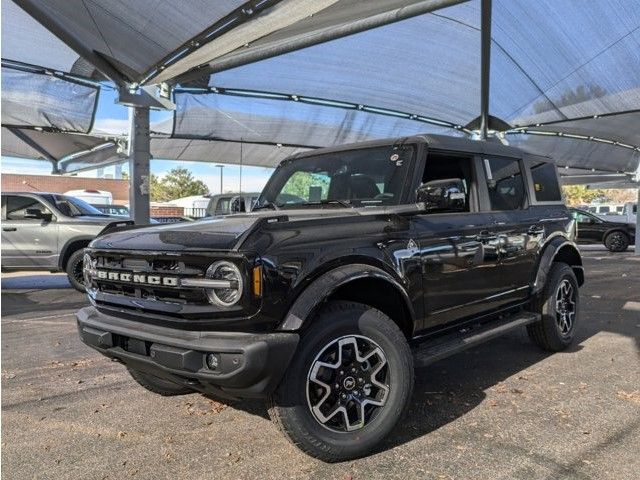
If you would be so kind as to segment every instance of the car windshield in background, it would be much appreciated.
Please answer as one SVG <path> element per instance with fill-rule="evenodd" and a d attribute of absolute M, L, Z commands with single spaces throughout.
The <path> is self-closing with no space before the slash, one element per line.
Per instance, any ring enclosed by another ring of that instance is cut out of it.
<path fill-rule="evenodd" d="M 65 215 L 73 217 L 80 216 L 98 216 L 102 217 L 107 216 L 94 207 L 80 199 L 63 195 L 54 195 L 50 195 L 50 200 L 56 207 L 59 211 Z"/>
<path fill-rule="evenodd" d="M 306 157 L 283 163 L 274 173 L 253 210 L 267 208 L 280 209 L 319 206 L 354 207 L 359 206 L 394 205 L 400 202 L 402 190 L 414 155 L 414 147 L 409 145 L 390 145 L 363 149 L 342 151 Z"/>

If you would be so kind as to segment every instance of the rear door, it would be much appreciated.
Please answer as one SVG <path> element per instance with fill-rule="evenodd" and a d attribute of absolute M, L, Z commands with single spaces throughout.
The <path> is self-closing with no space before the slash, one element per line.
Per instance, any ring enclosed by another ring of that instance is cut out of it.
<path fill-rule="evenodd" d="M 52 213 L 50 208 L 34 196 L 26 195 L 9 195 L 2 195 L 2 262 L 4 267 L 11 268 L 35 268 L 42 267 L 43 269 L 56 268 L 58 263 L 58 226 L 54 215 L 51 221 L 25 217 L 26 209 L 38 209 L 44 213 Z"/>
<path fill-rule="evenodd" d="M 490 234 L 497 236 L 497 251 L 498 257 L 496 274 L 492 277 L 495 290 L 490 307 L 494 308 L 501 307 L 516 300 L 526 298 L 532 271 L 535 265 L 537 252 L 544 238 L 544 226 L 540 222 L 535 211 L 531 210 L 531 203 L 528 194 L 523 162 L 521 158 L 484 155 L 482 160 L 484 179 L 480 188 L 486 192 L 484 197 L 487 204 L 483 205 L 483 210 L 490 214 L 491 220 Z"/>

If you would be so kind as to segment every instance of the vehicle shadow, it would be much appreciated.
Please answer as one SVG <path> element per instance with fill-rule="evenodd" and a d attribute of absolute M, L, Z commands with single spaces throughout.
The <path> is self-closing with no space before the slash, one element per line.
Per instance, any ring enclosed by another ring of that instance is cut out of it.
<path fill-rule="evenodd" d="M 614 307 L 626 318 L 619 320 L 603 317 L 590 311 L 589 302 L 586 298 L 583 307 L 583 318 L 574 345 L 559 354 L 543 351 L 530 341 L 524 329 L 510 333 L 479 346 L 440 361 L 428 367 L 416 369 L 414 393 L 406 414 L 395 430 L 376 451 L 380 452 L 391 449 L 430 433 L 464 416 L 483 402 L 487 396 L 486 391 L 515 376 L 526 385 L 528 374 L 517 375 L 552 355 L 570 355 L 581 350 L 584 341 L 602 331 L 609 331 L 635 339 L 640 349 L 640 339 L 637 335 L 637 321 L 633 321 L 633 312 L 622 312 L 620 304 Z M 267 409 L 263 401 L 226 401 L 231 407 L 268 419 Z M 519 386 L 505 392 L 515 395 L 523 394 Z"/>
<path fill-rule="evenodd" d="M 66 275 L 33 274 L 35 275 L 24 275 L 13 277 L 3 277 L 1 281 L 2 297 L 2 306 L 1 313 L 3 317 L 9 315 L 37 313 L 47 314 L 58 312 L 61 307 L 66 311 L 77 310 L 89 305 L 85 295 L 71 288 Z"/>

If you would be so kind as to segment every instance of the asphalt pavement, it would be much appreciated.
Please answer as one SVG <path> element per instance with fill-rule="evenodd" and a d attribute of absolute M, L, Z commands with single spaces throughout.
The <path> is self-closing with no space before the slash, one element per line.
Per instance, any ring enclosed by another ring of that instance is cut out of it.
<path fill-rule="evenodd" d="M 364 459 L 329 465 L 310 458 L 291 446 L 271 423 L 261 402 L 222 403 L 199 394 L 167 398 L 149 393 L 132 380 L 121 365 L 111 362 L 79 342 L 73 313 L 88 303 L 83 296 L 69 287 L 64 275 L 2 275 L 2 479 L 250 479 L 254 478 L 337 479 L 407 478 L 434 479 L 638 479 L 640 466 L 640 260 L 630 252 L 615 255 L 593 247 L 584 253 L 587 283 L 581 290 L 582 304 L 578 342 L 566 352 L 548 355 L 531 344 L 524 332 L 516 332 L 418 371 L 415 393 L 407 416 L 378 452 Z"/>

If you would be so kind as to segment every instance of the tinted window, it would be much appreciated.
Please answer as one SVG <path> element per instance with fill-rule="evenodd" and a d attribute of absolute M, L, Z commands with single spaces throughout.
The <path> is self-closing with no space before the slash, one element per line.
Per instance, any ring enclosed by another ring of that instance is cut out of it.
<path fill-rule="evenodd" d="M 610 207 L 608 206 L 601 206 L 599 212 L 602 213 L 609 213 L 610 211 Z"/>
<path fill-rule="evenodd" d="M 472 161 L 471 157 L 462 157 L 434 152 L 430 152 L 427 158 L 424 172 L 423 172 L 421 189 L 426 186 L 434 184 L 438 185 L 441 181 L 445 187 L 448 180 L 458 180 L 462 186 L 459 192 L 465 196 L 461 200 L 462 206 L 456 202 L 454 208 L 428 208 L 427 213 L 458 212 L 470 212 L 473 200 L 472 189 L 473 186 Z M 433 193 L 441 194 L 436 187 Z"/>
<path fill-rule="evenodd" d="M 556 201 L 561 201 L 561 194 L 555 167 L 552 163 L 542 162 L 544 163 L 532 164 L 531 171 L 533 181 L 536 200 L 541 202 Z"/>
<path fill-rule="evenodd" d="M 525 190 L 522 174 L 518 160 L 505 158 L 485 158 L 484 163 L 487 179 L 489 195 L 492 210 L 513 210 L 522 209 L 525 204 Z"/>
<path fill-rule="evenodd" d="M 26 211 L 28 209 L 35 209 L 39 210 L 43 213 L 50 213 L 49 209 L 46 207 L 39 201 L 33 198 L 25 196 L 20 196 L 10 195 L 6 197 L 6 216 L 7 220 L 24 220 Z"/>

